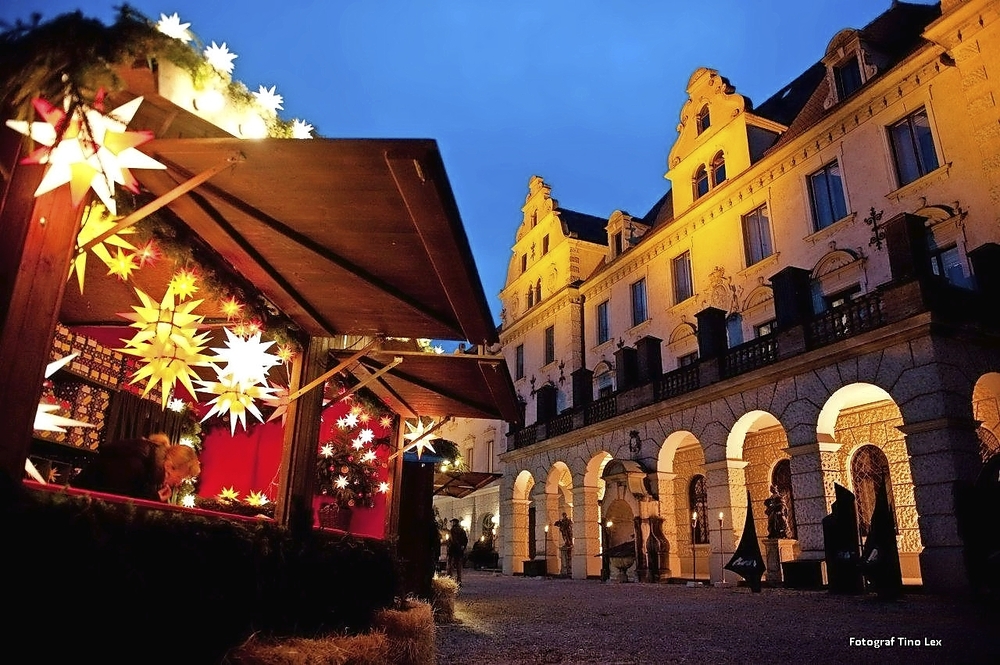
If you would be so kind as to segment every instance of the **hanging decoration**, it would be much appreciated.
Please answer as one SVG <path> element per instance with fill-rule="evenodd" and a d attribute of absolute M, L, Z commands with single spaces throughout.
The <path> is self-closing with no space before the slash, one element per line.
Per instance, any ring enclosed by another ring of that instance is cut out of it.
<path fill-rule="evenodd" d="M 7 121 L 6 125 L 43 145 L 20 161 L 24 164 L 44 164 L 48 166 L 35 194 L 36 198 L 69 182 L 74 206 L 79 205 L 88 189 L 92 189 L 113 215 L 117 215 L 114 194 L 115 182 L 134 192 L 139 192 L 138 184 L 129 168 L 162 169 L 167 167 L 139 151 L 135 147 L 153 139 L 152 131 L 127 131 L 127 127 L 143 100 L 140 96 L 105 115 L 103 111 L 103 90 L 92 107 L 66 96 L 62 110 L 41 98 L 34 98 L 33 106 L 45 122 Z"/>
<path fill-rule="evenodd" d="M 53 413 L 63 407 L 58 403 L 48 403 L 43 400 L 37 406 L 33 427 L 35 431 L 65 432 L 65 427 L 94 427 L 91 424 L 57 415 Z M 69 363 L 80 354 L 74 353 L 47 364 L 44 376 L 47 380 L 58 370 Z"/>
<path fill-rule="evenodd" d="M 186 268 L 179 271 L 172 276 L 169 287 L 177 296 L 179 301 L 184 301 L 193 296 L 199 289 L 197 285 L 198 277 L 192 270 Z"/>
<path fill-rule="evenodd" d="M 419 459 L 425 449 L 436 452 L 430 441 L 437 438 L 436 434 L 431 433 L 437 423 L 432 419 L 426 427 L 423 422 L 422 418 L 418 417 L 414 426 L 408 419 L 405 423 L 407 431 L 404 435 L 404 438 L 411 443 L 404 447 L 403 452 L 413 449 L 416 450 Z"/>
<path fill-rule="evenodd" d="M 379 469 L 386 467 L 385 460 L 380 460 L 376 451 L 379 446 L 388 447 L 388 438 L 377 438 L 373 429 L 363 426 L 362 421 L 372 420 L 372 414 L 360 407 L 354 406 L 347 415 L 352 416 L 348 421 L 346 417 L 338 419 L 338 427 L 332 430 L 331 438 L 320 443 L 316 464 L 316 488 L 319 494 L 331 497 L 339 508 L 372 507 L 377 493 L 387 493 L 390 483 L 379 480 Z"/>
<path fill-rule="evenodd" d="M 139 269 L 136 263 L 134 254 L 124 254 L 122 248 L 118 247 L 116 255 L 108 262 L 108 275 L 117 276 L 123 281 L 127 281 L 134 270 Z"/>
<path fill-rule="evenodd" d="M 283 97 L 276 93 L 276 86 L 272 86 L 268 89 L 261 85 L 257 92 L 252 93 L 257 102 L 271 113 L 276 114 L 277 111 L 283 109 Z"/>
<path fill-rule="evenodd" d="M 268 418 L 266 422 L 271 422 L 280 418 L 283 427 L 285 425 L 287 413 L 287 409 L 290 402 L 288 388 L 271 382 L 271 386 L 274 391 L 271 395 L 263 399 L 266 405 L 275 409 Z"/>
<path fill-rule="evenodd" d="M 77 248 L 85 247 L 87 243 L 103 234 L 114 226 L 117 220 L 103 203 L 96 202 L 84 208 L 82 225 L 77 237 Z M 130 227 L 122 230 L 115 234 L 96 244 L 92 248 L 92 252 L 111 269 L 117 260 L 111 256 L 106 244 L 117 248 L 121 257 L 123 248 L 136 252 L 136 247 L 120 236 L 135 234 L 135 229 Z M 84 290 L 87 256 L 87 252 L 79 252 L 71 263 L 69 277 L 76 273 L 81 294 Z M 128 259 L 117 259 L 119 265 Z M 120 270 L 108 274 L 120 274 Z M 131 259 L 134 255 L 125 255 Z"/>
<path fill-rule="evenodd" d="M 191 41 L 192 37 L 189 31 L 190 23 L 182 23 L 177 12 L 168 17 L 161 13 L 159 22 L 157 24 L 157 30 L 162 33 L 172 38 L 179 40 L 185 44 Z"/>
<path fill-rule="evenodd" d="M 204 55 L 209 65 L 218 72 L 227 74 L 231 74 L 233 70 L 233 60 L 238 56 L 234 53 L 230 52 L 225 42 L 220 46 L 213 40 L 211 46 L 204 49 Z"/>
<path fill-rule="evenodd" d="M 171 393 L 178 380 L 192 396 L 196 393 L 190 379 L 198 377 L 192 367 L 210 365 L 210 360 L 202 353 L 207 342 L 208 332 L 198 334 L 197 328 L 204 318 L 192 312 L 202 300 L 191 300 L 182 304 L 175 304 L 175 294 L 169 286 L 159 305 L 140 289 L 134 289 L 143 305 L 132 307 L 134 313 L 119 313 L 123 317 L 134 322 L 129 325 L 139 330 L 120 352 L 141 358 L 144 365 L 133 374 L 132 385 L 147 378 L 146 386 L 142 394 L 144 398 L 158 384 L 161 388 L 162 405 L 165 409 Z"/>

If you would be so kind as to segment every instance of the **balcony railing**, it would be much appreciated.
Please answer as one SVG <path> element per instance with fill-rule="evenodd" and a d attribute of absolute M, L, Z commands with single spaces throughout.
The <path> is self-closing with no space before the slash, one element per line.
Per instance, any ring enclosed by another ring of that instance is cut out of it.
<path fill-rule="evenodd" d="M 722 378 L 729 378 L 765 366 L 774 362 L 778 359 L 778 344 L 776 336 L 772 333 L 755 339 L 727 350 L 721 359 L 720 374 Z"/>
<path fill-rule="evenodd" d="M 533 444 L 537 442 L 537 424 L 533 424 L 524 427 L 513 434 L 512 439 L 512 449 L 519 449 Z"/>
<path fill-rule="evenodd" d="M 574 413 L 570 411 L 554 418 L 547 424 L 547 437 L 557 436 L 572 431 L 573 425 Z"/>
<path fill-rule="evenodd" d="M 654 401 L 661 401 L 697 389 L 700 385 L 698 364 L 694 363 L 663 374 L 654 381 Z"/>
<path fill-rule="evenodd" d="M 885 324 L 883 297 L 881 293 L 874 293 L 849 301 L 842 305 L 822 313 L 811 320 L 805 327 L 807 348 L 813 349 L 845 339 L 881 326 Z"/>
<path fill-rule="evenodd" d="M 617 415 L 617 399 L 615 395 L 610 395 L 587 405 L 585 411 L 584 424 L 588 425 L 608 419 Z"/>

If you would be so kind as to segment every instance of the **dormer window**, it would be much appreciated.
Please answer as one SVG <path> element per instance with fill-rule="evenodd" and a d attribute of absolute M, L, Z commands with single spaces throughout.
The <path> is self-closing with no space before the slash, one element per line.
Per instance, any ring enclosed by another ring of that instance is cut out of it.
<path fill-rule="evenodd" d="M 700 165 L 695 173 L 693 182 L 694 186 L 694 197 L 696 200 L 709 192 L 709 180 L 708 173 L 704 165 Z"/>
<path fill-rule="evenodd" d="M 711 124 L 709 108 L 707 104 L 701 108 L 696 117 L 696 127 L 698 135 L 700 135 L 709 128 Z"/>
<path fill-rule="evenodd" d="M 713 186 L 717 186 L 726 180 L 725 160 L 723 152 L 721 151 L 716 154 L 711 163 L 712 177 Z"/>
<path fill-rule="evenodd" d="M 622 254 L 624 250 L 623 233 L 619 232 L 614 234 L 613 238 L 614 248 L 614 256 L 618 256 Z"/>
<path fill-rule="evenodd" d="M 857 55 L 853 55 L 833 68 L 834 77 L 837 91 L 838 99 L 842 101 L 861 88 L 863 82 L 859 65 Z"/>

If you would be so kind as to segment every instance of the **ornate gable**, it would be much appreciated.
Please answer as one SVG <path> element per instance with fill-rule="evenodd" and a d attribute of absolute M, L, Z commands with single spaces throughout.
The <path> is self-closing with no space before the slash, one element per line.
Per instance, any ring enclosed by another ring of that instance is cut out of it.
<path fill-rule="evenodd" d="M 729 81 L 715 70 L 706 68 L 699 68 L 690 78 L 687 86 L 688 100 L 683 105 L 677 130 L 679 135 L 669 154 L 668 164 L 671 169 L 677 166 L 695 149 L 713 136 L 732 119 L 745 111 L 747 106 L 746 99 L 736 91 Z"/>

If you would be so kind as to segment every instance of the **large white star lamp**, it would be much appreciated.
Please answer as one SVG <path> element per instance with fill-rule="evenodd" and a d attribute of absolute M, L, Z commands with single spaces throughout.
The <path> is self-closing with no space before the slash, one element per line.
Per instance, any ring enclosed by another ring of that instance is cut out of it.
<path fill-rule="evenodd" d="M 424 449 L 429 449 L 432 453 L 436 452 L 430 441 L 438 437 L 430 432 L 436 425 L 435 421 L 431 420 L 429 424 L 425 426 L 422 419 L 418 417 L 415 425 L 408 421 L 404 422 L 408 433 L 404 433 L 404 437 L 409 443 L 404 447 L 403 452 L 413 449 L 417 452 L 418 459 L 421 457 Z"/>
<path fill-rule="evenodd" d="M 114 193 L 116 183 L 134 192 L 139 192 L 138 184 L 129 168 L 166 169 L 164 165 L 142 153 L 136 147 L 153 139 L 152 131 L 126 131 L 128 126 L 142 102 L 139 97 L 103 115 L 103 92 L 93 108 L 82 103 L 71 104 L 67 97 L 63 110 L 40 98 L 33 99 L 33 106 L 45 122 L 6 121 L 7 126 L 43 145 L 20 161 L 25 164 L 46 164 L 46 171 L 35 193 L 36 198 L 69 182 L 74 207 L 81 202 L 88 189 L 92 188 L 113 216 L 117 214 Z"/>

